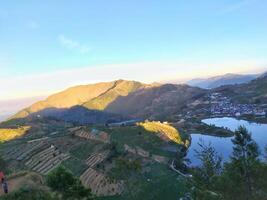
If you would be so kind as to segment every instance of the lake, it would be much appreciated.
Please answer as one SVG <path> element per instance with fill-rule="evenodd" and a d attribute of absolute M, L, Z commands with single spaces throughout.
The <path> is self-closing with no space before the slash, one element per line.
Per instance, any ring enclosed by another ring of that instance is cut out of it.
<path fill-rule="evenodd" d="M 240 125 L 244 125 L 252 134 L 252 138 L 256 141 L 260 148 L 260 149 L 262 153 L 266 144 L 267 146 L 267 124 L 265 124 L 253 123 L 248 121 L 235 119 L 236 118 L 223 117 L 225 118 L 213 118 L 202 120 L 202 122 L 207 124 L 210 125 L 214 125 L 218 127 L 226 127 L 233 131 L 235 131 Z M 206 145 L 210 143 L 223 158 L 224 161 L 227 161 L 232 152 L 232 143 L 231 141 L 232 137 L 225 138 L 223 137 L 211 136 L 200 134 L 191 134 L 192 139 L 190 148 L 189 149 L 187 157 L 191 160 L 191 165 L 195 166 L 200 164 L 199 160 L 195 158 L 195 154 L 196 154 L 194 150 L 200 150 L 200 148 L 198 144 L 202 139 Z"/>

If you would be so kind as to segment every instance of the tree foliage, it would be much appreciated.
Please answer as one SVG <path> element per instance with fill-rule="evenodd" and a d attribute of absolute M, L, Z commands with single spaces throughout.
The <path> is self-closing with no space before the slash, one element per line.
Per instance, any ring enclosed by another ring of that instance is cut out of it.
<path fill-rule="evenodd" d="M 232 138 L 233 147 L 233 151 L 229 162 L 225 163 L 223 167 L 221 167 L 221 159 L 211 145 L 201 145 L 201 151 L 197 152 L 197 156 L 201 161 L 201 166 L 193 169 L 193 180 L 191 183 L 193 199 L 200 200 L 224 199 L 225 200 L 267 200 L 267 167 L 266 163 L 261 161 L 259 158 L 260 153 L 257 145 L 246 128 L 241 126 L 235 132 L 233 140 Z"/>
<path fill-rule="evenodd" d="M 89 189 L 84 188 L 80 181 L 80 180 L 73 176 L 73 174 L 65 169 L 65 168 L 61 166 L 54 170 L 49 174 L 48 173 L 47 179 L 46 181 L 48 186 L 53 190 L 62 194 L 63 195 L 63 199 L 85 199 L 89 200 L 93 199 L 92 197 L 91 190 Z"/>
<path fill-rule="evenodd" d="M 207 145 L 205 145 L 203 141 L 201 141 L 198 143 L 201 148 L 201 150 L 200 151 L 196 151 L 196 157 L 201 161 L 201 165 L 196 172 L 195 175 L 196 176 L 198 180 L 196 180 L 202 183 L 200 184 L 204 184 L 208 189 L 211 186 L 212 182 L 215 177 L 220 175 L 222 170 L 222 157 L 216 152 L 215 148 L 211 146 L 211 142 Z"/>

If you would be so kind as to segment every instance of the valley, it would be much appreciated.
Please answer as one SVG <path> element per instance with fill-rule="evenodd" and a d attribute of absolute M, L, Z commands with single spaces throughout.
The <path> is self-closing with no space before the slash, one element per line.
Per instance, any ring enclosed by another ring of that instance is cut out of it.
<path fill-rule="evenodd" d="M 189 158 L 194 166 L 198 162 L 194 156 L 194 150 L 197 146 L 199 138 L 204 138 L 206 142 L 211 141 L 218 146 L 218 153 L 224 153 L 219 144 L 224 140 L 223 145 L 229 144 L 236 128 L 206 122 L 208 118 L 221 117 L 236 117 L 242 119 L 251 119 L 255 121 L 266 120 L 265 98 L 267 91 L 261 84 L 265 84 L 265 77 L 244 85 L 230 86 L 224 86 L 210 90 L 185 85 L 163 84 L 143 84 L 138 82 L 121 80 L 84 86 L 74 87 L 53 95 L 22 110 L 8 120 L 0 124 L 1 155 L 8 166 L 9 174 L 15 174 L 23 171 L 37 173 L 44 178 L 60 166 L 64 167 L 80 180 L 84 187 L 91 189 L 92 193 L 97 200 L 144 199 L 175 199 L 179 196 L 183 196 L 191 191 L 187 185 L 192 176 L 189 168 L 180 160 Z M 262 93 L 253 94 L 254 101 L 238 101 L 242 87 L 247 88 L 261 87 Z M 221 137 L 221 140 L 214 142 L 216 137 Z M 229 147 L 225 156 L 230 154 Z"/>

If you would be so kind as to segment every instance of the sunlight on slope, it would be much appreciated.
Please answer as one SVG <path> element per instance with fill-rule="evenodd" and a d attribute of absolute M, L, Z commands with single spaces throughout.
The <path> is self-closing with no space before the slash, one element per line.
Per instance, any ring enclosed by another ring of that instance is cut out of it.
<path fill-rule="evenodd" d="M 161 138 L 164 140 L 170 140 L 178 144 L 183 144 L 183 142 L 181 138 L 180 134 L 177 129 L 168 124 L 164 124 L 160 122 L 152 121 L 154 122 L 147 122 L 139 123 L 138 125 L 142 127 L 146 130 L 150 132 L 154 132 L 158 134 L 160 138 Z"/>
<path fill-rule="evenodd" d="M 8 129 L 1 128 L 0 131 L 0 142 L 3 142 L 8 141 L 20 136 L 24 135 L 31 127 L 29 126 L 25 126 L 15 129 L 8 128 Z"/>

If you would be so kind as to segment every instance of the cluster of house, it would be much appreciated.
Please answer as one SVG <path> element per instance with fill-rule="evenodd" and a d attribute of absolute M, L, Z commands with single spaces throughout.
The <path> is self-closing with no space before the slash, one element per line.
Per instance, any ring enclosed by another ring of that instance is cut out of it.
<path fill-rule="evenodd" d="M 210 96 L 210 111 L 212 115 L 217 115 L 238 116 L 247 115 L 262 116 L 266 116 L 266 111 L 263 109 L 254 104 L 235 104 L 231 102 L 230 98 L 227 97 L 222 95 L 221 93 L 212 93 Z"/>

